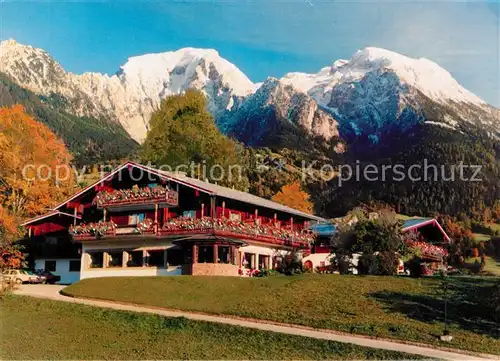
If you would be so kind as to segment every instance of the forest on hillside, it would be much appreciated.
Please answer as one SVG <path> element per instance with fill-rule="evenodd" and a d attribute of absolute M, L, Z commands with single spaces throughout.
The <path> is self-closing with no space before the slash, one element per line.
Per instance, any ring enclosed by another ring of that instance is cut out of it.
<path fill-rule="evenodd" d="M 53 95 L 49 97 L 41 97 L 28 90 L 21 87 L 11 81 L 7 75 L 0 73 L 0 107 L 8 107 L 18 104 L 22 105 L 27 113 L 48 126 L 58 137 L 62 139 L 73 155 L 73 163 L 79 167 L 85 165 L 90 165 L 102 162 L 127 158 L 134 155 L 139 145 L 130 137 L 120 124 L 104 119 L 98 119 L 87 117 L 78 117 L 63 110 L 66 100 L 58 95 Z"/>
<path fill-rule="evenodd" d="M 325 165 L 335 170 L 340 165 L 351 164 L 354 168 L 356 160 L 365 156 L 372 144 L 361 145 L 361 139 L 344 153 L 336 153 L 328 143 L 321 139 L 306 139 L 310 147 L 295 149 L 279 147 L 257 148 L 246 146 L 221 133 L 207 109 L 206 98 L 198 91 L 188 91 L 184 94 L 167 97 L 152 116 L 148 135 L 143 147 L 136 144 L 121 127 L 110 125 L 109 121 L 75 117 L 62 111 L 64 100 L 58 97 L 42 98 L 10 82 L 8 78 L 0 75 L 0 98 L 0 105 L 9 105 L 17 102 L 23 104 L 26 112 L 49 127 L 66 145 L 73 158 L 72 163 L 77 165 L 86 164 L 94 165 L 111 161 L 117 163 L 122 159 L 135 160 L 158 165 L 167 164 L 171 166 L 194 163 L 209 166 L 217 164 L 228 170 L 231 165 L 240 165 L 242 173 L 229 179 L 210 179 L 210 175 L 202 174 L 195 170 L 191 176 L 210 180 L 226 186 L 233 187 L 270 199 L 274 197 L 297 208 L 314 210 L 317 214 L 330 218 L 341 216 L 360 204 L 377 201 L 391 206 L 399 213 L 424 216 L 443 214 L 455 217 L 465 216 L 479 222 L 500 222 L 500 145 L 478 129 L 470 136 L 444 128 L 425 125 L 414 129 L 405 135 L 394 138 L 394 145 L 384 144 L 385 149 L 393 149 L 393 154 L 378 153 L 371 161 L 364 160 L 360 165 L 373 164 L 377 166 L 400 164 L 406 165 L 419 164 L 425 159 L 431 164 L 448 167 L 461 163 L 481 166 L 481 182 L 461 181 L 455 169 L 456 181 L 447 181 L 442 179 L 414 182 L 410 180 L 369 182 L 365 180 L 345 182 L 340 187 L 337 177 L 328 180 L 308 175 L 304 177 L 304 165 L 314 164 L 313 173 Z M 296 192 L 304 192 L 305 196 L 295 197 Z M 361 148 L 365 154 L 359 154 Z"/>

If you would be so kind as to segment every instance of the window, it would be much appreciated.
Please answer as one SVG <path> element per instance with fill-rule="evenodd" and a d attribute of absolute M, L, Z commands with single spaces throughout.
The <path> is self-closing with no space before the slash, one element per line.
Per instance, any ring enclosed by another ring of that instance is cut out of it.
<path fill-rule="evenodd" d="M 242 264 L 244 268 L 251 269 L 253 265 L 251 264 L 252 262 L 253 255 L 254 254 L 245 252 L 243 255 Z"/>
<path fill-rule="evenodd" d="M 90 259 L 90 263 L 89 267 L 92 268 L 102 268 L 103 266 L 103 252 L 89 252 Z"/>
<path fill-rule="evenodd" d="M 265 255 L 259 255 L 259 258 L 258 263 L 259 261 L 258 268 L 261 269 L 268 269 L 269 256 Z"/>
<path fill-rule="evenodd" d="M 50 272 L 55 272 L 56 270 L 56 261 L 54 260 L 46 260 L 44 270 Z"/>
<path fill-rule="evenodd" d="M 232 263 L 231 254 L 231 248 L 228 246 L 218 246 L 218 263 L 223 263 L 228 264 Z"/>
<path fill-rule="evenodd" d="M 108 252 L 109 261 L 108 262 L 108 267 L 122 267 L 123 253 L 121 252 Z"/>
<path fill-rule="evenodd" d="M 164 250 L 152 250 L 148 251 L 149 255 L 147 258 L 147 266 L 154 267 L 164 267 Z"/>
<path fill-rule="evenodd" d="M 240 221 L 241 219 L 241 215 L 240 213 L 236 213 L 230 212 L 229 217 L 230 220 L 233 221 Z"/>
<path fill-rule="evenodd" d="M 128 252 L 128 256 L 127 267 L 142 267 L 143 265 L 143 251 L 141 250 L 139 251 L 130 251 Z"/>
<path fill-rule="evenodd" d="M 70 260 L 69 263 L 69 272 L 80 272 L 81 266 L 81 260 Z"/>
<path fill-rule="evenodd" d="M 55 245 L 59 242 L 58 241 L 57 237 L 51 237 L 47 236 L 46 238 L 45 236 L 45 242 L 46 244 Z"/>
<path fill-rule="evenodd" d="M 198 257 L 198 263 L 214 263 L 214 252 L 213 246 L 209 245 L 211 246 L 199 246 Z"/>
<path fill-rule="evenodd" d="M 128 225 L 136 225 L 143 221 L 145 218 L 145 214 L 143 213 L 136 213 L 138 214 L 133 214 L 128 216 Z"/>
<path fill-rule="evenodd" d="M 169 249 L 167 252 L 167 262 L 169 266 L 176 266 L 180 265 L 184 263 L 184 255 L 181 249 Z"/>
<path fill-rule="evenodd" d="M 183 213 L 183 217 L 188 218 L 196 218 L 196 212 L 195 210 L 192 210 L 188 211 L 184 211 Z"/>

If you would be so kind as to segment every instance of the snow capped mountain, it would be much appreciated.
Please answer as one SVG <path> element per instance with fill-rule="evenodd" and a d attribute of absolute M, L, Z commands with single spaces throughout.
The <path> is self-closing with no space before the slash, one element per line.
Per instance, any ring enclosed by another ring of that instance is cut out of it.
<path fill-rule="evenodd" d="M 356 137 L 365 137 L 375 144 L 398 132 L 405 132 L 417 126 L 439 126 L 466 133 L 471 126 L 483 128 L 491 135 L 500 138 L 500 111 L 490 106 L 460 85 L 448 72 L 432 61 L 423 58 L 414 59 L 384 49 L 368 48 L 356 52 L 350 60 L 338 60 L 314 74 L 290 73 L 279 79 L 271 78 L 262 83 L 253 83 L 237 67 L 221 57 L 215 50 L 188 48 L 162 53 L 131 57 L 113 76 L 97 73 L 86 73 L 79 75 L 67 72 L 45 51 L 10 40 L 0 43 L 0 71 L 5 73 L 21 86 L 45 97 L 58 97 L 67 111 L 79 116 L 89 116 L 118 123 L 137 141 L 142 142 L 146 136 L 150 115 L 167 95 L 180 93 L 190 88 L 201 90 L 207 96 L 209 111 L 213 114 L 220 129 L 249 144 L 258 145 L 274 144 L 276 137 L 289 140 L 294 134 L 298 141 L 306 135 L 328 139 L 338 137 L 345 139 Z"/>
<path fill-rule="evenodd" d="M 415 59 L 384 49 L 369 47 L 362 50 L 357 51 L 350 60 L 338 60 L 330 67 L 325 67 L 316 74 L 290 73 L 284 76 L 282 80 L 293 84 L 305 92 L 312 93 L 326 105 L 328 101 L 328 91 L 340 84 L 359 81 L 371 72 L 393 71 L 403 83 L 416 89 L 433 100 L 441 102 L 452 101 L 469 103 L 477 105 L 485 105 L 484 101 L 464 88 L 444 69 L 437 64 L 425 58 Z"/>
<path fill-rule="evenodd" d="M 290 84 L 309 94 L 322 107 L 334 115 L 340 124 L 340 132 L 344 135 L 351 133 L 355 136 L 368 135 L 373 142 L 378 142 L 383 132 L 397 128 L 404 130 L 419 124 L 432 124 L 462 131 L 471 124 L 484 128 L 492 135 L 500 137 L 500 111 L 488 105 L 478 97 L 461 86 L 447 71 L 428 59 L 413 59 L 388 50 L 370 47 L 356 52 L 350 60 L 336 60 L 332 66 L 323 68 L 316 74 L 294 73 L 287 74 L 280 80 L 286 84 Z"/>
<path fill-rule="evenodd" d="M 171 52 L 144 55 L 130 58 L 117 74 L 112 76 L 96 73 L 88 73 L 77 75 L 67 72 L 43 50 L 19 44 L 11 39 L 0 43 L 0 69 L 20 85 L 39 94 L 47 96 L 57 94 L 64 97 L 68 102 L 68 110 L 76 115 L 100 118 L 110 118 L 120 123 L 136 141 L 142 142 L 146 135 L 150 115 L 156 108 L 164 97 L 193 88 L 203 91 L 208 99 L 209 109 L 216 117 L 240 102 L 241 98 L 251 93 L 254 89 L 254 84 L 232 64 L 219 56 L 216 50 L 187 48 Z"/>
<path fill-rule="evenodd" d="M 232 112 L 227 113 L 218 123 L 221 130 L 250 145 L 257 146 L 272 144 L 287 144 L 286 139 L 289 134 L 297 133 L 298 130 L 303 130 L 313 136 L 321 136 L 328 140 L 333 137 L 338 137 L 339 133 L 337 128 L 338 124 L 331 114 L 321 109 L 318 105 L 310 96 L 289 84 L 285 84 L 276 78 L 268 78 L 255 92 L 247 97 L 241 105 Z M 283 141 L 277 141 L 278 137 Z"/>

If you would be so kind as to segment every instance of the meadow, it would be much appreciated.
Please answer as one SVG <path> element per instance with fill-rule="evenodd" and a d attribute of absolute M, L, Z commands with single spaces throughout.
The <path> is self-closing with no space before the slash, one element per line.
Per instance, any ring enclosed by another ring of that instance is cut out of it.
<path fill-rule="evenodd" d="M 205 277 L 182 276 L 174 277 L 125 277 L 86 279 L 63 289 L 65 295 L 117 301 L 157 307 L 266 320 L 365 335 L 396 339 L 456 348 L 486 353 L 500 354 L 500 335 L 498 313 L 493 298 L 500 287 L 499 279 L 491 277 L 450 277 L 447 295 L 449 328 L 454 338 L 451 343 L 444 343 L 438 339 L 444 328 L 444 299 L 443 284 L 440 279 L 378 276 L 348 276 L 307 274 L 293 277 L 277 276 L 261 278 Z"/>

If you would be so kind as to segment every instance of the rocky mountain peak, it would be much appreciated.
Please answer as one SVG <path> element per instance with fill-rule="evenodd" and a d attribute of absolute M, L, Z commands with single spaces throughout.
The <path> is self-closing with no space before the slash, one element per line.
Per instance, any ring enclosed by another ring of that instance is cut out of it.
<path fill-rule="evenodd" d="M 262 144 L 266 130 L 278 131 L 276 124 L 286 124 L 291 132 L 296 126 L 313 136 L 320 136 L 329 139 L 343 133 L 367 134 L 373 139 L 382 139 L 384 130 L 390 127 L 392 132 L 396 129 L 405 130 L 425 122 L 463 131 L 470 124 L 486 128 L 489 133 L 498 137 L 500 133 L 499 110 L 485 104 L 481 99 L 464 88 L 445 70 L 437 64 L 425 58 L 415 59 L 384 49 L 369 47 L 358 51 L 348 60 L 338 60 L 312 74 L 302 73 L 289 73 L 280 79 L 270 77 L 262 83 L 254 83 L 232 63 L 221 57 L 215 49 L 185 48 L 173 51 L 130 57 L 115 75 L 95 73 L 74 74 L 66 71 L 46 51 L 17 43 L 14 39 L 0 43 L 0 69 L 21 86 L 43 96 L 57 95 L 62 98 L 67 111 L 79 116 L 88 116 L 120 123 L 135 141 L 142 142 L 146 136 L 150 115 L 167 95 L 181 93 L 190 88 L 198 89 L 206 95 L 209 112 L 213 114 L 220 129 L 226 132 L 236 129 L 241 139 L 249 139 L 255 144 Z M 256 135 L 242 133 L 243 129 Z M 242 121 L 246 126 L 238 126 Z"/>

